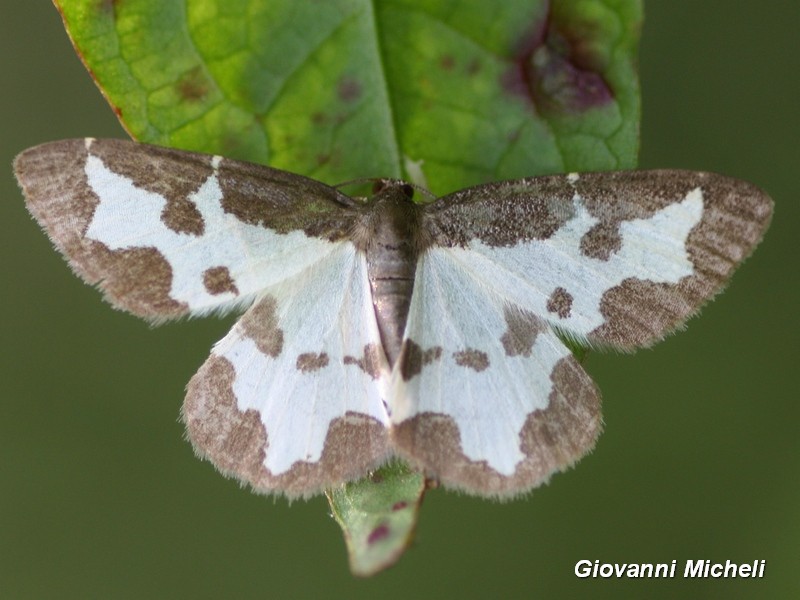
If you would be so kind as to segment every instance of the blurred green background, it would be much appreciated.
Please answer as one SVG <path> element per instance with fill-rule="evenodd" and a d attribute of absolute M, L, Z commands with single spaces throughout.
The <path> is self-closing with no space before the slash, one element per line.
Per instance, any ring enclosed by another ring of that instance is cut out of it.
<path fill-rule="evenodd" d="M 776 215 L 766 240 L 721 296 L 686 331 L 634 356 L 592 354 L 585 365 L 603 390 L 606 429 L 594 453 L 525 500 L 500 505 L 436 490 L 426 497 L 415 545 L 395 568 L 369 581 L 354 580 L 348 573 L 343 541 L 323 498 L 292 504 L 253 496 L 196 459 L 177 419 L 184 386 L 233 319 L 185 322 L 155 329 L 100 302 L 99 294 L 74 277 L 26 213 L 9 165 L 16 152 L 40 142 L 67 137 L 124 137 L 122 130 L 72 50 L 55 8 L 45 0 L 3 4 L 0 10 L 1 134 L 0 275 L 4 284 L 0 342 L 0 598 L 487 598 L 548 598 L 579 594 L 595 598 L 789 598 L 800 597 L 800 401 L 794 373 L 798 340 L 798 193 L 800 66 L 800 4 L 770 0 L 755 3 L 725 0 L 647 2 L 640 64 L 643 98 L 641 167 L 678 167 L 718 171 L 758 183 L 776 199 Z M 768 562 L 764 580 L 593 580 L 574 577 L 574 564 L 582 559 L 610 562 L 662 562 L 700 559 Z"/>

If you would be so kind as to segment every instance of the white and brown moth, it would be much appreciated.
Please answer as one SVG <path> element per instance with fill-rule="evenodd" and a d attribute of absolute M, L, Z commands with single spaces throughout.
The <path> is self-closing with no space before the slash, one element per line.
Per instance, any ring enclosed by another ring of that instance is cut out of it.
<path fill-rule="evenodd" d="M 558 175 L 492 183 L 461 190 L 426 204 L 413 203 L 410 185 L 387 179 L 369 200 L 351 198 L 334 188 L 299 175 L 234 160 L 123 141 L 85 139 L 48 143 L 20 153 L 14 166 L 31 211 L 80 277 L 99 287 L 113 305 L 152 321 L 238 309 L 247 310 L 190 382 L 182 413 L 195 449 L 222 470 L 263 492 L 305 497 L 354 478 L 398 455 L 450 487 L 486 497 L 509 497 L 533 488 L 590 451 L 601 429 L 600 393 L 560 338 L 565 336 L 586 345 L 627 351 L 652 344 L 676 328 L 722 288 L 737 265 L 750 254 L 769 224 L 773 202 L 753 185 L 715 174 L 670 170 Z"/>

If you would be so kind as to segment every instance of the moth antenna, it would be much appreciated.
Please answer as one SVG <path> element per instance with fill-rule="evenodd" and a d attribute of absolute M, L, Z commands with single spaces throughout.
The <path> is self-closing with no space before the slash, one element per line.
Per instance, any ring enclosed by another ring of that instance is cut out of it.
<path fill-rule="evenodd" d="M 437 196 L 421 185 L 403 180 L 399 180 L 388 178 L 379 178 L 360 178 L 349 180 L 335 185 L 333 186 L 336 190 L 349 185 L 357 185 L 367 183 L 373 183 L 373 193 L 377 193 L 387 181 L 401 181 L 415 190 L 419 192 L 431 202 L 436 200 Z"/>
<path fill-rule="evenodd" d="M 346 181 L 333 185 L 334 189 L 339 189 L 343 187 L 351 185 L 355 185 L 367 183 L 374 183 L 381 180 L 381 178 L 371 177 L 367 177 L 363 178 L 358 178 Z"/>
<path fill-rule="evenodd" d="M 419 192 L 423 195 L 427 197 L 429 202 L 434 202 L 438 197 L 425 187 L 415 183 L 407 182 L 406 183 Z"/>

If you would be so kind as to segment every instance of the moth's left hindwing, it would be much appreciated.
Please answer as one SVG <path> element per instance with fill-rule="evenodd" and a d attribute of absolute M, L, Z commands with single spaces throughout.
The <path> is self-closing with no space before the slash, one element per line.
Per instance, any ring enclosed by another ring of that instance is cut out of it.
<path fill-rule="evenodd" d="M 259 491 L 284 493 L 290 497 L 307 496 L 326 488 L 361 476 L 388 457 L 388 419 L 382 400 L 386 395 L 389 370 L 382 350 L 373 310 L 364 256 L 351 245 L 340 244 L 334 252 L 297 276 L 274 286 L 245 313 L 228 335 L 214 347 L 211 356 L 190 382 L 183 411 L 188 433 L 200 455 L 207 457 L 223 471 L 235 476 Z"/>

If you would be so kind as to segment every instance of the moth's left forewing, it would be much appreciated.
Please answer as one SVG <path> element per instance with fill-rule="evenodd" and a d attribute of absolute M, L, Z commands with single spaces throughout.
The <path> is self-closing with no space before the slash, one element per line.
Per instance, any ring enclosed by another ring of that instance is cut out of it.
<path fill-rule="evenodd" d="M 13 166 L 25 194 L 28 208 L 78 275 L 102 290 L 106 298 L 117 307 L 153 321 L 190 314 L 196 315 L 248 306 L 263 288 L 301 271 L 332 250 L 335 241 L 344 239 L 353 221 L 352 201 L 335 189 L 304 177 L 263 166 L 218 157 L 120 140 L 90 139 L 50 142 L 21 152 Z"/>

